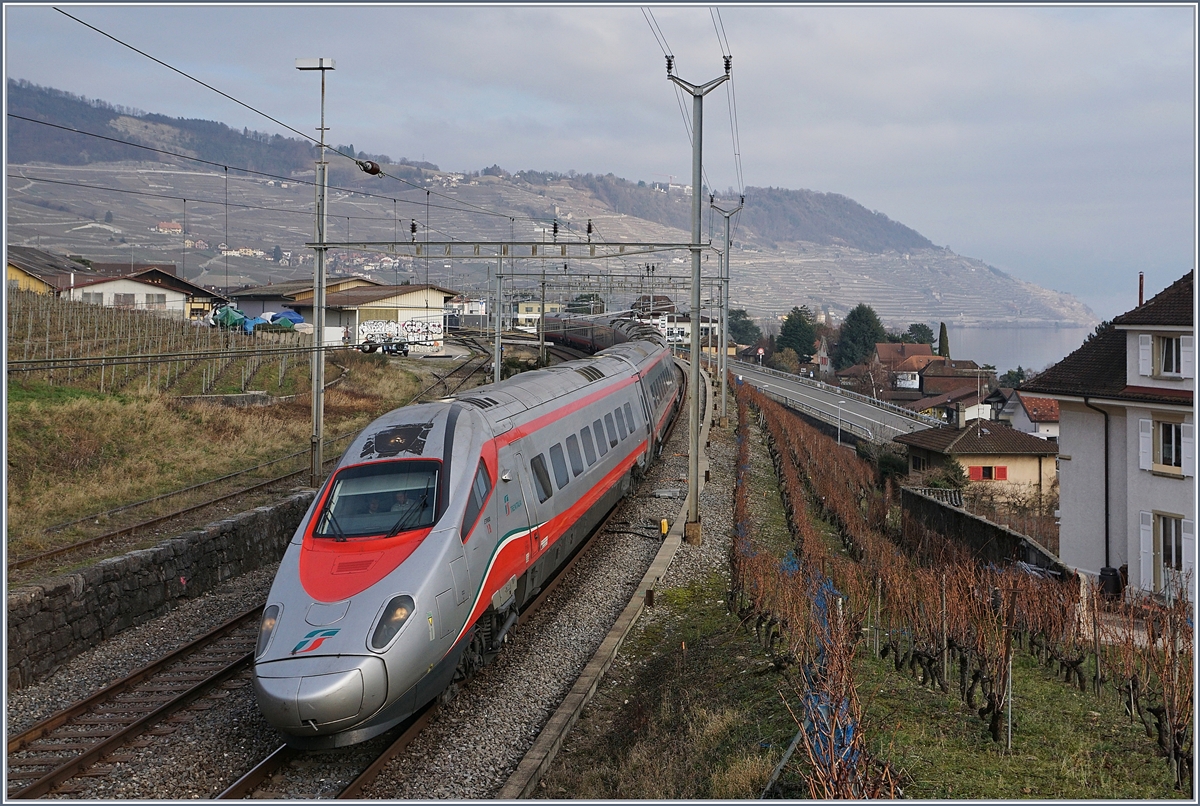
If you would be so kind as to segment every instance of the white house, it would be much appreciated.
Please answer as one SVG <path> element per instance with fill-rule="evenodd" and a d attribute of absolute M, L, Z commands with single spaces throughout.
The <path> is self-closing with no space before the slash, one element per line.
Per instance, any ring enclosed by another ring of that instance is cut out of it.
<path fill-rule="evenodd" d="M 434 285 L 367 285 L 326 293 L 326 327 L 344 327 L 351 340 L 356 341 L 365 330 L 382 331 L 387 329 L 386 323 L 395 323 L 411 345 L 414 352 L 440 352 L 444 345 L 445 319 L 445 304 L 459 293 Z M 294 302 L 287 305 L 312 322 L 312 288 L 293 294 Z"/>
<path fill-rule="evenodd" d="M 131 277 L 112 278 L 96 278 L 83 281 L 61 292 L 62 297 L 103 306 L 144 310 L 172 318 L 187 318 L 190 294 L 162 285 Z"/>
<path fill-rule="evenodd" d="M 1186 590 L 1190 600 L 1195 601 L 1195 485 L 1193 273 L 1189 273 L 1153 298 L 1113 320 L 1113 326 L 1089 338 L 1081 347 L 1025 386 L 1021 391 L 1057 399 L 1060 410 L 1060 557 L 1066 565 L 1114 584 L 1118 570 L 1135 592 L 1171 598 Z"/>
<path fill-rule="evenodd" d="M 1014 429 L 1027 433 L 1042 439 L 1057 440 L 1059 435 L 1059 426 L 1060 410 L 1058 402 L 1052 398 L 1038 397 L 1015 390 L 999 414 L 1000 421 L 1008 421 Z"/>

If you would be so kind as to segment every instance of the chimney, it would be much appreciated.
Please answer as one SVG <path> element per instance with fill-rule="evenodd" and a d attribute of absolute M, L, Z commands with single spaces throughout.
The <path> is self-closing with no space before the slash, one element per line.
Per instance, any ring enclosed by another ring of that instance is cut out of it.
<path fill-rule="evenodd" d="M 1139 272 L 1139 283 L 1138 304 L 1139 308 L 1143 304 L 1144 300 L 1144 272 Z"/>
<path fill-rule="evenodd" d="M 956 415 L 956 427 L 961 430 L 966 428 L 965 406 L 963 401 L 957 402 L 955 411 Z"/>

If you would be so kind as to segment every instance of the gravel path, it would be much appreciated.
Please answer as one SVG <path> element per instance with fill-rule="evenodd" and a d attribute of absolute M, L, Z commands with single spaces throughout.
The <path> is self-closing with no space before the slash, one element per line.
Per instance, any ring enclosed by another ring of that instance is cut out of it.
<path fill-rule="evenodd" d="M 635 494 L 543 608 L 517 630 L 497 662 L 483 670 L 410 747 L 405 756 L 385 769 L 364 796 L 372 798 L 491 798 L 515 768 L 631 596 L 661 544 L 658 522 L 677 517 L 686 486 L 687 438 L 686 410 L 668 445 Z M 125 799 L 211 799 L 280 744 L 279 737 L 259 714 L 248 672 L 183 711 L 128 750 L 107 777 L 83 778 L 62 798 Z M 236 579 L 154 621 L 127 631 L 68 662 L 45 682 L 9 694 L 7 707 L 8 733 L 14 733 L 123 676 L 265 599 L 274 571 L 274 565 Z M 331 797 L 354 777 L 383 739 L 361 747 L 311 755 L 302 768 L 271 783 L 272 795 L 290 798 Z M 732 498 L 717 492 L 722 487 L 719 472 L 701 499 L 704 545 L 682 547 L 667 581 L 722 565 Z M 715 432 L 710 462 L 714 472 L 734 455 Z M 656 497 L 661 490 L 679 490 L 680 498 Z"/>

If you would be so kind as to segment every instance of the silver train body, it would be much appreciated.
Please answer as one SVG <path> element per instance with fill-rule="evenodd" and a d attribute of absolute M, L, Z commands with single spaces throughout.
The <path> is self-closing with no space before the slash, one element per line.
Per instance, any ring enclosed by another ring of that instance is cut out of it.
<path fill-rule="evenodd" d="M 291 745 L 312 748 L 338 747 L 366 740 L 396 725 L 495 656 L 522 606 L 528 603 L 632 484 L 631 477 L 656 456 L 666 429 L 681 405 L 681 377 L 659 333 L 626 319 L 600 323 L 557 316 L 549 338 L 582 346 L 580 332 L 595 334 L 592 345 L 604 348 L 594 356 L 519 375 L 443 401 L 399 408 L 373 421 L 351 444 L 318 494 L 287 548 L 268 597 L 256 652 L 254 685 L 261 712 Z"/>

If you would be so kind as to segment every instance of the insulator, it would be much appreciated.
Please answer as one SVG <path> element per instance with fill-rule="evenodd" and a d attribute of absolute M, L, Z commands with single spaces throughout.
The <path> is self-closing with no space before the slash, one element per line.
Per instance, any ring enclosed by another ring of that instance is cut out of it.
<path fill-rule="evenodd" d="M 590 235 L 593 233 L 593 225 L 591 220 L 589 219 L 587 223 L 587 234 Z"/>
<path fill-rule="evenodd" d="M 731 70 L 732 56 L 727 54 L 724 58 L 724 65 L 726 74 L 730 73 Z"/>
<path fill-rule="evenodd" d="M 417 231 L 417 225 L 414 219 L 411 223 L 411 233 L 415 235 Z"/>
<path fill-rule="evenodd" d="M 369 160 L 365 161 L 356 161 L 361 170 L 362 170 L 370 175 L 379 175 L 382 169 L 378 163 Z"/>
<path fill-rule="evenodd" d="M 668 75 L 670 75 L 672 71 L 673 67 L 673 55 L 666 55 L 666 62 Z"/>

